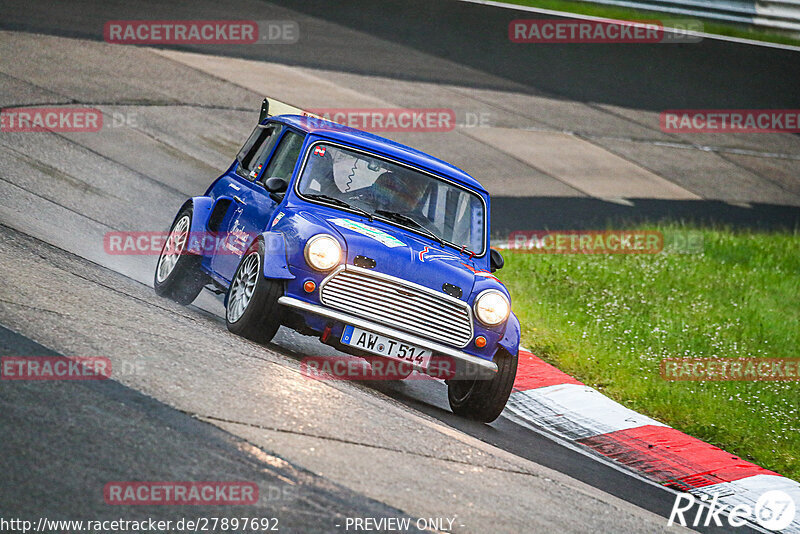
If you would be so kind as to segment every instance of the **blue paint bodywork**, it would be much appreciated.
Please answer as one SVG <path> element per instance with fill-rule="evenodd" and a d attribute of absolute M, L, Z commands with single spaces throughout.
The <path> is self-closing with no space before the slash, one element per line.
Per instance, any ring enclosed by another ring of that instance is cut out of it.
<path fill-rule="evenodd" d="M 489 214 L 490 196 L 477 181 L 462 170 L 417 150 L 369 133 L 298 115 L 282 115 L 266 119 L 261 125 L 276 124 L 282 128 L 281 135 L 293 132 L 305 136 L 285 197 L 276 202 L 261 183 L 263 169 L 252 177 L 242 173 L 238 159 L 209 187 L 205 194 L 187 200 L 193 207 L 192 233 L 240 232 L 244 237 L 222 253 L 219 247 L 203 247 L 194 242 L 189 245 L 189 252 L 202 256 L 201 266 L 221 289 L 227 289 L 243 254 L 259 239 L 265 246 L 264 277 L 285 280 L 285 295 L 321 306 L 319 292 L 305 293 L 303 284 L 310 280 L 318 286 L 329 273 L 316 271 L 307 265 L 304 255 L 305 242 L 315 234 L 326 233 L 338 240 L 344 252 L 344 262 L 351 266 L 356 255 L 366 256 L 376 261 L 375 271 L 404 279 L 442 293 L 444 282 L 463 289 L 462 299 L 472 306 L 477 295 L 487 289 L 497 289 L 510 298 L 507 289 L 490 273 L 489 222 L 486 216 L 486 245 L 480 255 L 471 255 L 432 240 L 424 234 L 378 219 L 371 221 L 356 212 L 301 198 L 294 187 L 314 144 L 319 142 L 336 143 L 374 154 L 453 182 L 479 195 Z M 513 312 L 505 323 L 491 329 L 474 320 L 474 336 L 483 335 L 488 341 L 482 349 L 471 342 L 461 351 L 491 361 L 500 347 L 513 354 L 517 354 L 520 338 L 519 323 Z M 388 247 L 373 238 L 347 228 L 342 219 L 362 224 L 389 234 L 402 242 L 402 246 Z M 306 328 L 321 333 L 332 321 L 310 313 L 302 313 Z M 333 323 L 331 333 L 339 337 L 345 325 Z"/>

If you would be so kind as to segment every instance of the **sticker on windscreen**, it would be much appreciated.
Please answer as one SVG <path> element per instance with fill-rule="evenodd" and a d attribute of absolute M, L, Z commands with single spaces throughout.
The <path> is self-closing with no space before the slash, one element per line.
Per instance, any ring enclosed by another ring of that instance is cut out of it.
<path fill-rule="evenodd" d="M 390 248 L 405 246 L 403 242 L 391 235 L 381 230 L 368 225 L 347 219 L 341 218 L 329 219 L 329 222 L 341 227 L 371 238 Z"/>

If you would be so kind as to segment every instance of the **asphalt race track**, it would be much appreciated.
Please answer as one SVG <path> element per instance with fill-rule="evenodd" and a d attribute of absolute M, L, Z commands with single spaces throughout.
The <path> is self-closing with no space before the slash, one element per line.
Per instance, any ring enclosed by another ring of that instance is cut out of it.
<path fill-rule="evenodd" d="M 280 522 L 306 532 L 329 532 L 333 522 L 348 516 L 376 516 L 403 517 L 403 513 L 328 482 L 279 458 L 267 454 L 244 441 L 113 381 L 95 381 L 74 386 L 56 382 L 33 385 L 26 381 L 6 386 L 2 391 L 4 438 L 0 447 L 8 460 L 0 495 L 8 514 L 23 517 L 43 516 L 52 519 L 63 517 L 92 519 L 103 516 L 103 493 L 87 492 L 87 488 L 103 487 L 107 481 L 162 477 L 167 473 L 179 480 L 247 480 L 256 482 L 267 497 L 248 512 L 257 517 L 277 517 Z M 0 334 L 1 353 L 23 356 L 56 356 L 50 350 L 2 327 Z M 161 519 L 178 520 L 183 517 L 214 516 L 219 512 L 212 507 L 174 506 L 157 515 Z M 142 520 L 152 516 L 152 512 L 135 506 L 119 508 L 119 514 L 131 520 Z M 41 460 L 22 464 L 21 450 L 26 458 Z M 75 514 L 78 501 L 83 512 Z"/>
<path fill-rule="evenodd" d="M 254 123 L 264 93 L 299 105 L 344 106 L 363 101 L 408 106 L 453 107 L 461 123 L 474 112 L 489 112 L 490 126 L 441 134 L 400 134 L 393 137 L 452 160 L 483 181 L 494 196 L 493 232 L 550 227 L 586 228 L 611 220 L 689 218 L 756 227 L 792 227 L 800 223 L 800 142 L 795 134 L 766 134 L 762 137 L 667 136 L 651 125 L 660 110 L 691 107 L 800 108 L 798 52 L 716 41 L 662 48 L 554 47 L 537 56 L 505 42 L 508 21 L 520 15 L 473 4 L 413 1 L 375 3 L 240 1 L 229 5 L 199 1 L 190 9 L 146 3 L 4 3 L 0 8 L 0 107 L 89 105 L 103 110 L 106 124 L 100 133 L 0 133 L 0 355 L 105 356 L 116 370 L 110 382 L 3 382 L 0 386 L 0 517 L 87 519 L 218 516 L 278 517 L 284 532 L 343 532 L 346 517 L 452 518 L 454 532 L 664 532 L 675 493 L 627 474 L 503 417 L 489 426 L 466 421 L 449 412 L 444 384 L 430 380 L 370 383 L 313 381 L 300 375 L 301 357 L 334 353 L 315 339 L 284 331 L 266 348 L 229 334 L 219 298 L 207 292 L 186 309 L 155 296 L 151 287 L 156 255 L 109 255 L 102 243 L 107 231 L 163 231 L 187 196 L 200 194 L 229 163 Z M 304 34 L 298 45 L 174 47 L 164 50 L 103 44 L 102 27 L 107 19 L 297 19 Z M 195 507 L 112 507 L 103 502 L 102 485 L 111 480 L 248 480 L 258 484 L 262 500 L 248 510 Z M 518 135 L 541 135 L 542 145 L 595 146 L 598 158 L 630 178 L 598 191 L 569 177 L 571 171 L 532 163 L 535 158 L 496 148 Z M 717 69 L 721 57 L 736 57 L 737 69 Z"/>

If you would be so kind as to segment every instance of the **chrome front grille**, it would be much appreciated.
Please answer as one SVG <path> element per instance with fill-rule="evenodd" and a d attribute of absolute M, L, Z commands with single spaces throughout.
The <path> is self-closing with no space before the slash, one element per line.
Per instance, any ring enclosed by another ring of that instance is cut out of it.
<path fill-rule="evenodd" d="M 457 347 L 464 347 L 470 342 L 473 332 L 471 311 L 467 303 L 444 294 L 397 278 L 349 265 L 333 273 L 321 284 L 320 295 L 322 304 L 401 330 Z"/>

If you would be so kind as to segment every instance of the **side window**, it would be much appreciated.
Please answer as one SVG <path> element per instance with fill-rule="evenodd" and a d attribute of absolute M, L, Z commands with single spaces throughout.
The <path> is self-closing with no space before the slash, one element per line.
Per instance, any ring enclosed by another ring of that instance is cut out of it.
<path fill-rule="evenodd" d="M 261 167 L 269 156 L 275 144 L 280 137 L 282 126 L 275 124 L 271 124 L 264 127 L 257 127 L 240 151 L 237 157 L 239 164 L 236 170 L 237 174 L 247 179 L 252 180 L 256 178 Z"/>
<path fill-rule="evenodd" d="M 283 137 L 280 143 L 274 153 L 265 171 L 262 176 L 262 181 L 272 177 L 278 177 L 282 178 L 288 182 L 290 179 L 301 150 L 304 140 L 304 136 L 289 130 Z"/>

